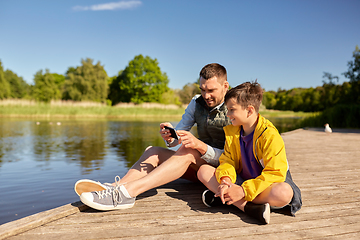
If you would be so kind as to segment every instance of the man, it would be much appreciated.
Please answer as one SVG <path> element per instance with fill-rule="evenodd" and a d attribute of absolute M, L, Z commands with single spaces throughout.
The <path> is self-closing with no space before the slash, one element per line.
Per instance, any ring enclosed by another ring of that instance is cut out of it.
<path fill-rule="evenodd" d="M 90 180 L 80 180 L 75 185 L 75 190 L 83 203 L 93 208 L 100 210 L 110 210 L 130 208 L 134 205 L 136 196 L 148 190 L 162 185 L 182 177 L 192 180 L 197 180 L 196 173 L 200 166 L 204 164 L 209 164 L 217 168 L 219 162 L 219 158 L 223 150 L 225 138 L 223 127 L 230 124 L 230 122 L 226 115 L 227 111 L 224 101 L 224 97 L 229 87 L 227 80 L 226 69 L 219 64 L 214 63 L 204 66 L 200 73 L 200 85 L 201 95 L 195 96 L 189 104 L 181 120 L 176 128 L 180 138 L 178 141 L 171 136 L 170 131 L 164 126 L 173 127 L 169 122 L 160 124 L 160 133 L 169 148 L 181 143 L 183 145 L 176 151 L 159 147 L 148 147 L 145 152 L 121 180 L 118 176 L 112 185 L 101 184 Z M 199 139 L 193 136 L 189 131 L 196 122 Z"/>

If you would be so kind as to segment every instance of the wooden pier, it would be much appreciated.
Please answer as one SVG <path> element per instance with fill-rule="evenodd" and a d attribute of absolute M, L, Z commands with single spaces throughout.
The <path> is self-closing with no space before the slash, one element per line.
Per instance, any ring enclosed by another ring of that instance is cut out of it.
<path fill-rule="evenodd" d="M 252 219 L 233 206 L 225 206 L 214 208 L 206 208 L 201 201 L 201 194 L 205 188 L 202 184 L 196 184 L 183 180 L 178 180 L 158 188 L 146 192 L 138 196 L 134 208 L 124 210 L 102 212 L 91 209 L 78 202 L 40 213 L 12 222 L 0 225 L 0 239 L 7 239 L 11 240 L 24 239 L 28 240 L 37 239 L 187 239 L 289 239 L 360 239 L 360 132 L 335 132 L 328 134 L 316 129 L 308 130 L 299 129 L 282 135 L 286 145 L 286 149 L 291 172 L 294 180 L 302 191 L 303 207 L 295 217 L 276 212 L 271 212 L 271 222 L 267 225 L 260 225 Z"/>

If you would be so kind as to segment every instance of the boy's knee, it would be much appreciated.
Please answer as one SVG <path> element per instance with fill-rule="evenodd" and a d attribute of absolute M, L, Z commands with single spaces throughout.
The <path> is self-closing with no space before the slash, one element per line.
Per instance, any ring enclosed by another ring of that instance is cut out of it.
<path fill-rule="evenodd" d="M 210 166 L 206 164 L 200 166 L 197 172 L 197 176 L 200 181 L 203 182 L 203 183 L 208 181 L 211 177 L 213 174 L 213 172 L 208 170 Z"/>
<path fill-rule="evenodd" d="M 288 183 L 282 182 L 284 183 L 279 183 L 277 190 L 277 193 L 280 199 L 282 199 L 284 203 L 284 205 L 288 204 L 291 200 L 293 196 L 293 191 L 291 187 Z"/>
<path fill-rule="evenodd" d="M 197 172 L 197 177 L 202 183 L 204 180 L 204 175 L 206 172 L 205 167 L 204 169 L 204 165 L 203 165 L 201 166 L 200 166 Z"/>

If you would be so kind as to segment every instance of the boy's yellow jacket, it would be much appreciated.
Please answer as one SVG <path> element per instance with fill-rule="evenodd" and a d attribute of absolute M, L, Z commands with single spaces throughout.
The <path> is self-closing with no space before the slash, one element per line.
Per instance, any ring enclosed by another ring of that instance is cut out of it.
<path fill-rule="evenodd" d="M 272 123 L 259 114 L 258 117 L 258 122 L 255 129 L 253 139 L 253 152 L 256 159 L 261 165 L 263 169 L 260 175 L 254 179 L 247 180 L 242 184 L 245 194 L 245 201 L 251 201 L 259 194 L 273 183 L 278 182 L 284 182 L 287 174 L 288 166 L 286 155 L 284 142 L 278 131 Z M 236 180 L 236 173 L 240 173 L 242 169 L 240 143 L 240 127 L 238 126 L 229 125 L 224 128 L 226 141 L 225 142 L 224 151 L 220 157 L 220 164 L 216 170 L 216 177 L 219 184 L 221 177 L 229 176 L 233 184 Z"/>

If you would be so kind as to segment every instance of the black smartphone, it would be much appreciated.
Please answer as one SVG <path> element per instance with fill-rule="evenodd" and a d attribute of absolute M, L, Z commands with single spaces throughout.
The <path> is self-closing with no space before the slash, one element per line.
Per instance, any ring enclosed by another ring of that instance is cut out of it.
<path fill-rule="evenodd" d="M 179 139 L 179 136 L 177 134 L 175 129 L 167 126 L 164 126 L 164 128 L 170 130 L 171 136 L 172 137 L 176 139 Z"/>

